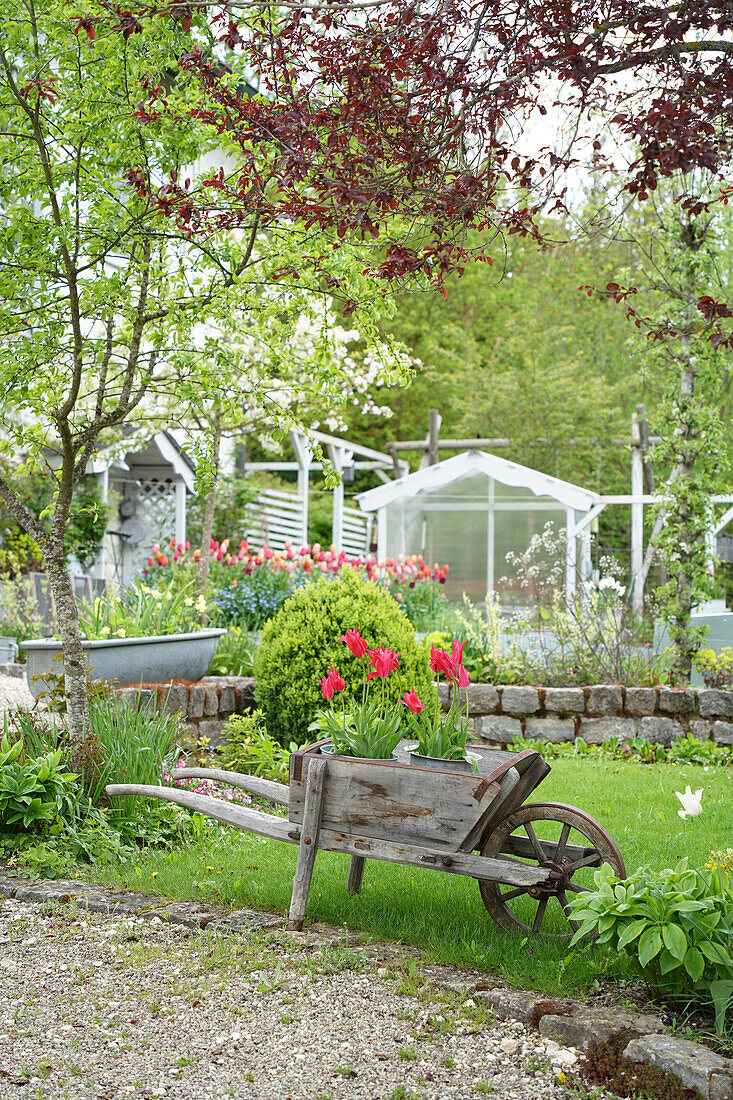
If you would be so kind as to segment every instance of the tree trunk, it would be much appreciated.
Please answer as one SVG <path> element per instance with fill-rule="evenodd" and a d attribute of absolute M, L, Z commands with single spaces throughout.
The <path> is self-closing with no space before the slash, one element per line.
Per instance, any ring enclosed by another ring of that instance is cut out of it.
<path fill-rule="evenodd" d="M 203 518 L 197 579 L 197 586 L 200 594 L 204 594 L 206 587 L 211 562 L 210 545 L 212 536 L 218 484 L 221 433 L 217 424 L 212 441 L 211 481 L 205 502 Z"/>
<path fill-rule="evenodd" d="M 89 734 L 89 713 L 87 693 L 87 658 L 84 650 L 72 580 L 67 567 L 62 545 L 53 544 L 49 538 L 44 545 L 44 558 L 57 621 L 61 636 L 67 725 L 71 741 L 77 745 L 81 744 Z"/>

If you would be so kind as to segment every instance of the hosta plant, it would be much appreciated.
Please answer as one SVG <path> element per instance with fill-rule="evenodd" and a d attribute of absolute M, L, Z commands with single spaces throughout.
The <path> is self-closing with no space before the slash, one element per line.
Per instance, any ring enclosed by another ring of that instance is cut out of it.
<path fill-rule="evenodd" d="M 733 1001 L 733 881 L 730 864 L 724 853 L 713 853 L 703 870 L 690 869 L 684 859 L 675 868 L 656 872 L 643 868 L 621 882 L 606 864 L 595 872 L 595 890 L 579 895 L 571 901 L 572 916 L 580 925 L 571 942 L 571 946 L 586 937 L 597 936 L 597 942 L 616 952 L 625 951 L 637 966 L 652 995 L 668 1001 L 692 999 L 714 1008 L 717 1032 L 723 1033 L 728 1012 Z"/>
<path fill-rule="evenodd" d="M 5 735 L 0 742 L 0 830 L 11 833 L 42 828 L 51 824 L 57 819 L 73 818 L 80 792 L 75 783 L 76 775 L 63 769 L 61 749 L 33 759 L 24 759 L 24 745 L 22 739 L 11 743 Z"/>

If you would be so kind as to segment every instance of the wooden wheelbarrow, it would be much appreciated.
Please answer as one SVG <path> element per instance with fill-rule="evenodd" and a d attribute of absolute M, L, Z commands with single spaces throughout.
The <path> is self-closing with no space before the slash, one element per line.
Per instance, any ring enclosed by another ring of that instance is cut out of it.
<path fill-rule="evenodd" d="M 397 748 L 397 761 L 372 761 L 321 754 L 322 741 L 291 754 L 289 787 L 257 777 L 215 769 L 187 768 L 174 771 L 172 779 L 204 778 L 220 782 L 289 808 L 288 819 L 175 787 L 119 784 L 106 787 L 109 796 L 142 795 L 167 800 L 251 833 L 299 845 L 289 916 L 291 929 L 302 929 L 317 850 L 344 852 L 351 856 L 346 887 L 353 892 L 360 891 L 366 859 L 381 860 L 476 878 L 488 913 L 501 928 L 569 936 L 578 926 L 568 909 L 571 894 L 589 889 L 593 869 L 606 862 L 620 879 L 625 877 L 624 862 L 614 841 L 600 824 L 580 809 L 555 802 L 524 803 L 551 770 L 540 754 L 532 750 L 514 753 L 471 745 L 478 760 L 478 774 L 423 767 L 410 762 L 405 742 Z M 559 928 L 557 917 L 544 923 L 549 908 L 560 913 Z"/>

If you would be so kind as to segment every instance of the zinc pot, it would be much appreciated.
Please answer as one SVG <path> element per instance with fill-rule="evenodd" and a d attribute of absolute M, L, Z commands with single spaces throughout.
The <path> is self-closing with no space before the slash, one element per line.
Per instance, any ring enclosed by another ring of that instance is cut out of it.
<path fill-rule="evenodd" d="M 197 681 L 206 675 L 220 639 L 227 631 L 217 628 L 190 633 L 88 641 L 83 643 L 89 666 L 89 678 L 94 681 L 112 681 L 122 686 L 142 683 L 162 683 L 174 680 Z M 47 683 L 44 677 L 50 672 L 54 677 L 63 673 L 61 658 L 62 648 L 61 641 L 54 639 L 38 639 L 20 643 L 27 653 L 26 674 L 29 688 L 34 697 L 52 687 L 52 681 Z"/>
<path fill-rule="evenodd" d="M 471 759 L 465 757 L 461 758 L 437 758 L 428 756 L 424 756 L 412 750 L 409 754 L 411 763 L 434 769 L 450 770 L 460 772 L 472 772 L 475 770 Z"/>
<path fill-rule="evenodd" d="M 334 752 L 332 747 L 322 745 L 320 749 L 321 754 L 326 756 L 333 757 L 340 759 L 355 760 L 368 760 L 371 762 L 378 762 L 395 761 L 399 758 L 396 753 L 392 752 L 388 758 L 368 758 L 348 756 Z"/>

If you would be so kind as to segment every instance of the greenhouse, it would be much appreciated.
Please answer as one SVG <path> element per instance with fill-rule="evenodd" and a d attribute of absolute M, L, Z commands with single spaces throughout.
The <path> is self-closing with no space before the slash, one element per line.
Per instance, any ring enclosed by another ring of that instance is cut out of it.
<path fill-rule="evenodd" d="M 567 592 L 573 591 L 578 578 L 590 576 L 590 533 L 592 522 L 602 507 L 596 493 L 486 452 L 470 450 L 363 493 L 357 499 L 362 510 L 377 514 L 379 559 L 422 553 L 427 562 L 449 563 L 447 594 L 454 600 L 464 592 L 475 602 L 483 601 L 488 591 L 496 591 L 503 597 L 522 598 L 514 582 L 516 569 L 507 559 L 507 554 L 521 555 L 549 521 L 556 531 L 567 530 L 565 580 Z"/>

